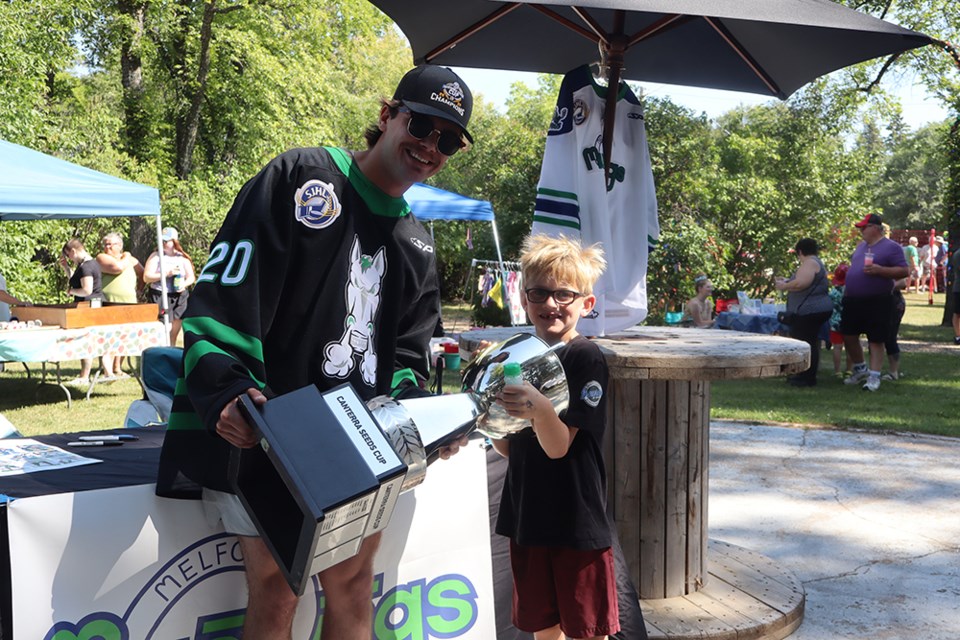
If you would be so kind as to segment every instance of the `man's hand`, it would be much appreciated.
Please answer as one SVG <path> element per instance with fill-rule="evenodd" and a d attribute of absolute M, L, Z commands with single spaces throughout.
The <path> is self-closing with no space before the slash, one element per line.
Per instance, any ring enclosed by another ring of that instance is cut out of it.
<path fill-rule="evenodd" d="M 222 438 L 234 446 L 241 448 L 250 448 L 256 445 L 259 441 L 253 429 L 247 422 L 239 408 L 239 398 L 230 401 L 221 411 L 216 426 L 216 431 Z M 267 399 L 260 391 L 254 388 L 249 388 L 246 393 L 258 407 L 266 403 Z"/>
<path fill-rule="evenodd" d="M 445 460 L 458 453 L 461 447 L 465 447 L 468 443 L 468 435 L 463 435 L 458 440 L 440 448 L 439 455 L 441 459 Z"/>

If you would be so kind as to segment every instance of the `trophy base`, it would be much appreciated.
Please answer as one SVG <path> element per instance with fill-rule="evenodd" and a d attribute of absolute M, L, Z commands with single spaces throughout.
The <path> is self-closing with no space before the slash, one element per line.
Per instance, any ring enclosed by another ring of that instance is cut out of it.
<path fill-rule="evenodd" d="M 356 554 L 363 539 L 387 526 L 408 467 L 397 456 L 365 405 L 349 385 L 342 385 L 322 394 L 312 385 L 272 399 L 260 409 L 246 395 L 240 397 L 240 408 L 261 439 L 259 445 L 248 449 L 235 449 L 231 454 L 231 476 L 233 487 L 294 592 L 302 595 L 310 576 Z"/>

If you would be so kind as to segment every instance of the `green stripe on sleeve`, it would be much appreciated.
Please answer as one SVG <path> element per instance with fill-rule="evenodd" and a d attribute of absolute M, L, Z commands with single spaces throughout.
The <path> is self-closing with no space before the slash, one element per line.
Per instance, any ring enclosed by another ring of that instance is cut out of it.
<path fill-rule="evenodd" d="M 219 354 L 238 362 L 233 356 L 210 342 L 201 342 L 194 345 L 185 353 L 184 360 L 184 376 L 188 378 L 192 370 L 203 356 L 210 354 Z M 259 380 L 247 369 L 247 373 L 260 389 L 264 389 L 265 383 Z"/>
<path fill-rule="evenodd" d="M 567 192 L 546 188 L 538 188 L 537 193 L 543 195 L 572 200 L 573 202 L 578 202 L 578 197 L 576 193 L 571 192 Z"/>
<path fill-rule="evenodd" d="M 220 343 L 224 344 L 263 363 L 263 349 L 261 341 L 255 337 L 238 331 L 210 317 L 184 318 L 182 326 L 184 331 L 203 336 L 208 336 Z"/>
<path fill-rule="evenodd" d="M 198 415 L 194 412 L 171 412 L 167 426 L 168 430 L 201 430 L 204 428 Z"/>
<path fill-rule="evenodd" d="M 562 220 L 557 218 L 549 217 L 535 214 L 533 217 L 533 221 L 559 226 L 563 226 L 575 229 L 580 229 L 580 226 L 578 222 Z"/>

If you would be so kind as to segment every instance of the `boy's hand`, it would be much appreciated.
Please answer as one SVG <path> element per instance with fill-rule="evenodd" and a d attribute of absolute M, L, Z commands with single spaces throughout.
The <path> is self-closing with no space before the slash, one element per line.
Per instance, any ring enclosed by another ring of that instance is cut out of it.
<path fill-rule="evenodd" d="M 533 421 L 539 415 L 543 415 L 544 410 L 554 414 L 553 406 L 550 400 L 528 382 L 524 382 L 523 385 L 505 385 L 501 392 L 497 397 L 496 404 L 504 408 L 509 416 Z"/>

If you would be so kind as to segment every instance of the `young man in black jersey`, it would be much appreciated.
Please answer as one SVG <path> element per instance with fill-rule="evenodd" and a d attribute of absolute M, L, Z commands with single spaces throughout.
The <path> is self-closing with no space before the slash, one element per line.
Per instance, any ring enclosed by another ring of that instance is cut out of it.
<path fill-rule="evenodd" d="M 457 75 L 442 66 L 423 65 L 408 72 L 399 83 L 392 100 L 383 102 L 377 122 L 365 133 L 369 148 L 355 152 L 326 147 L 291 150 L 274 159 L 242 188 L 215 239 L 184 318 L 184 359 L 161 459 L 157 493 L 167 497 L 202 498 L 208 510 L 222 520 L 227 531 L 238 535 L 244 558 L 249 595 L 242 637 L 254 640 L 289 640 L 298 600 L 229 485 L 226 470 L 230 447 L 250 448 L 258 444 L 253 431 L 239 411 L 236 398 L 244 393 L 261 405 L 269 398 L 314 383 L 321 392 L 348 381 L 364 400 L 425 382 L 429 341 L 439 320 L 439 289 L 432 238 L 413 216 L 402 197 L 412 184 L 436 174 L 451 156 L 472 141 L 467 129 L 472 107 L 471 92 Z M 335 640 L 371 637 L 373 562 L 380 536 L 376 534 L 364 540 L 357 555 L 319 573 L 325 596 L 323 637 Z M 462 441 L 441 452 L 444 458 L 455 453 Z"/>

